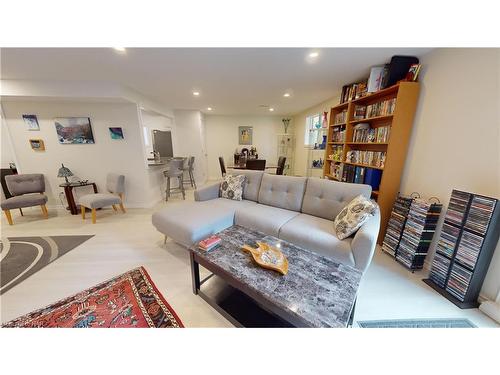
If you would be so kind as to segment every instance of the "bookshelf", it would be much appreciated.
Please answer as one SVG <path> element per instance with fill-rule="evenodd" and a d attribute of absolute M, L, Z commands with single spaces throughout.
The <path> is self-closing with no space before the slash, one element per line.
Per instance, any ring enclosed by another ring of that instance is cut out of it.
<path fill-rule="evenodd" d="M 378 176 L 380 184 L 372 184 L 372 198 L 376 200 L 380 207 L 381 217 L 381 227 L 377 243 L 382 244 L 393 205 L 398 194 L 409 142 L 420 89 L 418 82 L 401 82 L 395 85 L 353 100 L 345 102 L 331 108 L 325 153 L 323 174 L 324 178 L 347 182 L 363 182 L 369 174 L 371 182 L 378 180 L 373 176 Z M 353 140 L 354 132 L 359 128 L 358 124 L 369 124 L 364 126 L 377 132 L 380 127 L 388 129 L 387 139 L 382 142 L 363 141 L 359 142 Z M 393 111 L 371 116 L 364 118 L 355 118 L 355 110 L 360 107 L 375 106 L 392 100 Z M 340 161 L 329 157 L 337 146 L 341 146 Z M 363 161 L 372 159 L 378 162 L 374 165 L 368 165 Z M 352 173 L 356 174 L 357 167 L 360 175 L 352 178 Z M 361 162 L 355 162 L 356 158 L 366 158 Z M 349 156 L 354 160 L 345 159 Z M 338 136 L 342 132 L 343 136 Z M 361 176 L 365 173 L 366 177 Z"/>
<path fill-rule="evenodd" d="M 500 205 L 497 199 L 458 190 L 453 190 L 446 214 L 439 241 L 437 245 L 429 277 L 423 281 L 460 308 L 474 308 L 479 305 L 477 301 L 480 291 L 499 238 L 500 228 Z"/>

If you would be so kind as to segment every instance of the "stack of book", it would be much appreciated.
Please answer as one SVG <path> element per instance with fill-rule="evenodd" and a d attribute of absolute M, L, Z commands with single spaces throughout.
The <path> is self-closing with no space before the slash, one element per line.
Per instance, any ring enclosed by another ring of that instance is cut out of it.
<path fill-rule="evenodd" d="M 399 195 L 396 199 L 392 209 L 382 247 L 383 251 L 395 257 L 397 253 L 398 246 L 400 242 L 408 215 L 408 214 L 413 198 Z"/>
<path fill-rule="evenodd" d="M 411 204 L 400 242 L 396 254 L 396 260 L 403 264 L 411 270 L 422 269 L 430 245 L 432 241 L 439 217 L 442 209 L 442 205 L 437 203 L 430 203 L 422 199 L 414 199 Z"/>
<path fill-rule="evenodd" d="M 339 145 L 336 145 L 332 147 L 332 154 L 329 155 L 329 159 L 333 160 L 334 161 L 342 161 L 343 146 Z"/>
<path fill-rule="evenodd" d="M 364 143 L 387 143 L 389 138 L 390 130 L 390 126 L 384 126 L 376 128 L 370 128 L 369 124 L 362 123 L 353 127 L 354 130 L 353 135 L 353 142 Z"/>
<path fill-rule="evenodd" d="M 351 150 L 347 151 L 346 158 L 346 162 L 358 164 L 362 164 L 368 166 L 372 166 L 382 168 L 384 167 L 386 155 L 386 152 L 374 151 Z"/>
<path fill-rule="evenodd" d="M 342 103 L 353 100 L 357 99 L 366 95 L 367 93 L 367 80 L 343 86 L 342 90 L 340 103 Z"/>
<path fill-rule="evenodd" d="M 342 182 L 346 182 L 353 183 L 355 178 L 356 167 L 352 165 L 344 165 L 342 169 Z"/>
<path fill-rule="evenodd" d="M 366 111 L 366 118 L 376 117 L 381 116 L 390 115 L 394 113 L 396 101 L 396 98 L 392 98 L 394 99 L 391 99 L 372 104 L 367 106 Z"/>
<path fill-rule="evenodd" d="M 353 119 L 356 120 L 364 119 L 366 115 L 366 106 L 362 105 L 355 105 L 353 116 Z"/>
<path fill-rule="evenodd" d="M 341 181 L 342 176 L 343 166 L 342 164 L 334 163 L 333 162 L 330 166 L 330 173 L 333 177 L 339 181 Z"/>
<path fill-rule="evenodd" d="M 346 123 L 347 115 L 347 110 L 345 110 L 339 113 L 334 116 L 334 124 L 342 124 Z"/>
<path fill-rule="evenodd" d="M 221 238 L 215 235 L 213 235 L 203 240 L 198 243 L 198 248 L 203 251 L 207 252 L 217 247 L 221 242 Z"/>

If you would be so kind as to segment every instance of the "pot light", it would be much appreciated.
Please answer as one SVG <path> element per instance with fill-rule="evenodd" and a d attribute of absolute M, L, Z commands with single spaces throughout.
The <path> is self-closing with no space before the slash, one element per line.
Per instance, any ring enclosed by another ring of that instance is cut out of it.
<path fill-rule="evenodd" d="M 319 53 L 317 52 L 311 52 L 310 54 L 309 52 L 309 57 L 311 58 L 315 58 L 319 56 Z"/>
<path fill-rule="evenodd" d="M 291 96 L 290 93 L 284 93 L 283 96 L 287 98 Z"/>
<path fill-rule="evenodd" d="M 192 95 L 193 93 L 193 96 L 199 96 L 200 94 L 201 93 L 197 91 L 193 91 Z"/>
<path fill-rule="evenodd" d="M 124 47 L 113 47 L 114 50 L 119 52 L 123 52 L 122 53 L 126 51 L 126 48 Z"/>
<path fill-rule="evenodd" d="M 270 107 L 272 108 L 269 108 L 269 111 L 272 112 L 274 111 L 274 108 Z"/>
<path fill-rule="evenodd" d="M 207 109 L 208 111 L 212 111 L 212 107 L 208 107 Z"/>

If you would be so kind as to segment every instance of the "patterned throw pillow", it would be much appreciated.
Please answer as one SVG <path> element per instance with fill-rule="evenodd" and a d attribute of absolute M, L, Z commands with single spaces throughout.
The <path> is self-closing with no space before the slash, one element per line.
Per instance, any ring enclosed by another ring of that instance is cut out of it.
<path fill-rule="evenodd" d="M 232 175 L 226 174 L 224 177 L 222 182 L 220 186 L 220 197 L 229 199 L 241 201 L 243 192 L 243 184 L 245 180 L 245 175 Z"/>
<path fill-rule="evenodd" d="M 334 221 L 334 230 L 338 238 L 342 240 L 348 237 L 356 231 L 372 216 L 376 213 L 378 206 L 375 202 L 368 199 L 361 195 L 359 195 L 352 200 L 346 207 L 344 207 L 336 217 Z"/>

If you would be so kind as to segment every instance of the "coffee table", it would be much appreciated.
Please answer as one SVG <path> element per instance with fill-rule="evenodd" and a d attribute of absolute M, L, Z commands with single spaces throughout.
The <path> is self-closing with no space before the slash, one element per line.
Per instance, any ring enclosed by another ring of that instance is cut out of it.
<path fill-rule="evenodd" d="M 220 246 L 207 253 L 199 250 L 196 245 L 190 248 L 190 253 L 193 287 L 193 293 L 199 295 L 234 325 L 240 327 L 346 327 L 352 324 L 356 297 L 362 273 L 354 267 L 342 264 L 331 259 L 262 233 L 235 225 L 218 233 L 222 240 Z M 257 240 L 279 247 L 289 261 L 289 270 L 287 275 L 281 275 L 274 271 L 261 268 L 255 263 L 250 255 L 240 250 L 243 244 L 255 245 Z M 200 265 L 211 273 L 201 281 L 200 273 Z"/>

